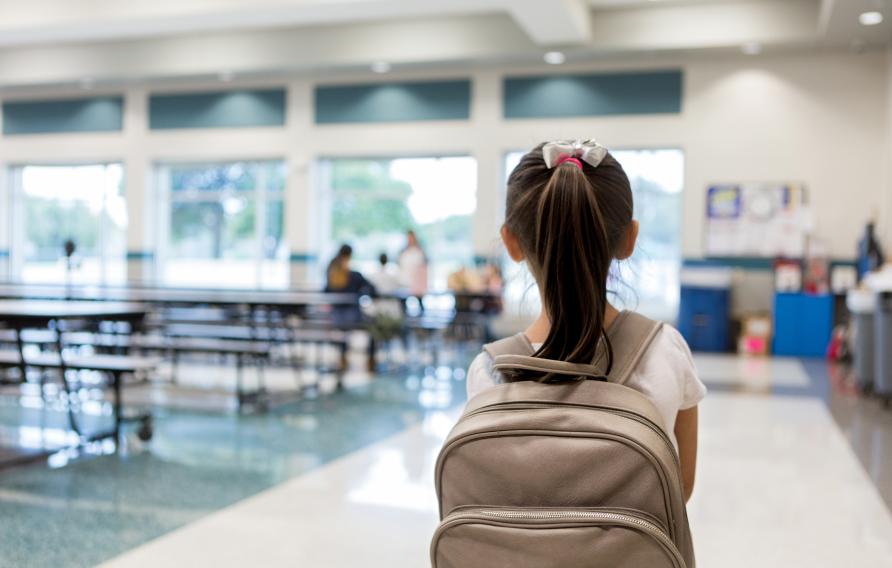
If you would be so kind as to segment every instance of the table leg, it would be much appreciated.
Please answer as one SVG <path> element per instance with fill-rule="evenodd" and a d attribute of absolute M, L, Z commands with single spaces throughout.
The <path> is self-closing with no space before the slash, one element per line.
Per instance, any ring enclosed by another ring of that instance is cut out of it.
<path fill-rule="evenodd" d="M 123 421 L 123 403 L 122 398 L 121 373 L 111 373 L 113 384 L 114 402 L 113 400 L 114 414 L 114 428 L 115 448 L 118 449 L 119 447 L 121 436 L 121 425 Z"/>
<path fill-rule="evenodd" d="M 72 390 L 67 377 L 67 369 L 63 352 L 62 332 L 59 321 L 49 322 L 53 325 L 55 333 L 55 343 L 59 358 L 60 365 L 59 368 L 62 384 L 66 394 L 69 422 L 72 430 L 80 437 L 83 435 L 78 426 L 74 411 L 73 404 Z"/>
<path fill-rule="evenodd" d="M 15 326 L 16 340 L 20 363 L 19 367 L 21 375 L 20 379 L 23 384 L 27 381 L 27 366 L 25 361 L 24 348 L 24 342 L 22 337 L 23 327 L 19 326 Z M 41 397 L 43 397 L 43 393 L 41 390 Z"/>

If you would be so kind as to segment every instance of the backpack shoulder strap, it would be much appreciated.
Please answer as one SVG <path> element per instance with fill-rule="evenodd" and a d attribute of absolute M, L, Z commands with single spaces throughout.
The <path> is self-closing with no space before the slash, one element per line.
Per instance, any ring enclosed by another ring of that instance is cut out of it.
<path fill-rule="evenodd" d="M 607 331 L 613 351 L 613 364 L 607 380 L 624 385 L 662 327 L 662 323 L 652 320 L 634 312 L 622 311 Z M 603 352 L 593 364 L 582 364 L 557 361 L 534 357 L 535 350 L 529 340 L 522 332 L 504 339 L 485 345 L 484 349 L 493 359 L 493 369 L 497 371 L 512 369 L 519 369 L 547 373 L 575 376 L 604 377 L 603 361 Z"/>
<path fill-rule="evenodd" d="M 493 360 L 500 356 L 507 355 L 532 356 L 535 352 L 535 350 L 527 337 L 521 332 L 503 339 L 484 345 L 483 349 L 488 353 Z"/>
<path fill-rule="evenodd" d="M 535 350 L 525 334 L 519 333 L 507 338 L 485 345 L 484 349 L 493 359 L 493 370 L 498 371 L 516 369 L 564 375 L 579 376 L 604 377 L 604 372 L 596 365 L 578 364 L 560 361 L 556 361 L 534 357 Z"/>
<path fill-rule="evenodd" d="M 608 333 L 613 352 L 613 363 L 608 379 L 612 382 L 624 385 L 661 329 L 663 324 L 631 311 L 623 311 L 609 328 Z"/>

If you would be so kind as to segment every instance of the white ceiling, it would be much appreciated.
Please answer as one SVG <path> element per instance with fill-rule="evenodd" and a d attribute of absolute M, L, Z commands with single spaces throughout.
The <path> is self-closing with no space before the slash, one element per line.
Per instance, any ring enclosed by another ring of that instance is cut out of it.
<path fill-rule="evenodd" d="M 572 57 L 736 48 L 753 41 L 769 49 L 811 49 L 821 46 L 842 47 L 857 44 L 859 48 L 888 45 L 892 36 L 892 8 L 883 0 L 0 0 L 0 86 L 60 83 L 86 77 L 95 80 L 127 80 L 135 78 L 201 75 L 223 70 L 244 73 L 357 67 L 379 60 L 416 65 L 438 63 L 538 58 L 545 49 L 562 48 Z M 858 14 L 871 8 L 886 12 L 887 21 L 870 29 L 858 24 Z"/>

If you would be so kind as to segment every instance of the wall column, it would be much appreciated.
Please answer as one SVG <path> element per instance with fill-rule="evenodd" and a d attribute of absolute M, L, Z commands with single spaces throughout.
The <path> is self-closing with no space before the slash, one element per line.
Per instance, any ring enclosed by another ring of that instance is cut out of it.
<path fill-rule="evenodd" d="M 151 173 L 145 148 L 148 131 L 148 95 L 144 89 L 129 89 L 125 97 L 124 131 L 125 149 L 124 159 L 125 183 L 125 193 L 128 215 L 127 242 L 127 281 L 132 284 L 154 284 L 155 238 L 154 232 L 156 209 L 156 200 L 152 199 Z"/>
<path fill-rule="evenodd" d="M 319 211 L 313 176 L 315 158 L 310 138 L 313 125 L 313 85 L 308 79 L 289 82 L 287 96 L 288 102 L 286 124 L 289 147 L 286 155 L 288 173 L 285 190 L 285 238 L 289 244 L 290 284 L 291 288 L 304 288 L 317 285 L 319 277 L 314 273 L 318 252 L 318 220 L 312 212 Z"/>
<path fill-rule="evenodd" d="M 9 186 L 8 164 L 0 160 L 0 281 L 8 281 L 11 276 L 10 264 L 11 232 L 11 189 Z M 0 136 L 2 136 L 3 117 L 0 111 Z M 0 150 L 3 144 L 2 138 L 0 138 Z M 4 154 L 0 151 L 0 157 Z"/>
<path fill-rule="evenodd" d="M 9 175 L 2 175 L 8 171 L 7 164 L 0 162 L 0 282 L 8 281 L 11 276 L 10 258 L 11 238 L 11 227 L 10 223 L 12 199 L 10 194 L 12 189 L 9 185 Z M 2 130 L 2 124 L 0 124 L 0 130 Z"/>
<path fill-rule="evenodd" d="M 472 219 L 472 229 L 473 247 L 476 263 L 499 261 L 501 254 L 501 244 L 499 238 L 500 219 L 504 193 L 503 166 L 505 149 L 501 147 L 497 135 L 502 119 L 502 88 L 500 75 L 492 72 L 482 72 L 474 75 L 472 89 L 472 107 L 471 127 L 475 133 L 473 150 L 477 163 L 477 207 Z"/>

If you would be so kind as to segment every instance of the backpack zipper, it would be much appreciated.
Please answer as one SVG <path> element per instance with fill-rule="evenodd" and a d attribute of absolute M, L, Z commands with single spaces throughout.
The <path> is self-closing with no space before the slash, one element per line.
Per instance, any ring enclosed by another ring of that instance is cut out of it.
<path fill-rule="evenodd" d="M 633 412 L 606 406 L 565 403 L 559 402 L 543 403 L 508 402 L 510 403 L 499 403 L 479 408 L 463 416 L 465 418 L 488 412 L 539 409 L 546 409 L 558 406 L 579 409 L 593 409 L 611 412 L 640 423 L 648 427 L 660 436 L 672 450 L 671 454 L 676 465 L 680 468 L 680 463 L 674 444 L 662 428 L 649 419 Z"/>
<path fill-rule="evenodd" d="M 465 520 L 471 520 L 481 518 L 508 521 L 538 521 L 568 520 L 573 521 L 607 521 L 621 525 L 632 526 L 657 540 L 667 551 L 678 568 L 685 568 L 685 563 L 674 543 L 662 529 L 653 523 L 632 515 L 602 511 L 543 510 L 533 511 L 479 509 L 477 510 L 450 514 L 442 523 L 438 533 L 443 531 L 447 527 Z"/>

